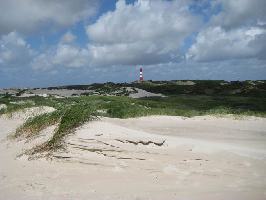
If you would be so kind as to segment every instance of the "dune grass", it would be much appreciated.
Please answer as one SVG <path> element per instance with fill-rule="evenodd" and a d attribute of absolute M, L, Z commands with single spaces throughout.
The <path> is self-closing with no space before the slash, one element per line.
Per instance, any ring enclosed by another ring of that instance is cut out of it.
<path fill-rule="evenodd" d="M 54 133 L 52 138 L 43 144 L 34 148 L 31 152 L 32 153 L 47 151 L 53 151 L 63 147 L 62 142 L 64 137 L 73 132 L 75 128 L 79 126 L 88 121 L 92 120 L 97 119 L 96 113 L 96 108 L 89 104 L 82 102 L 71 105 L 66 105 L 65 107 L 55 111 L 37 116 L 29 119 L 20 127 L 16 131 L 13 137 L 17 138 L 22 136 L 28 139 L 35 136 L 42 130 L 54 124 L 58 124 L 58 126 Z"/>
<path fill-rule="evenodd" d="M 0 110 L 0 115 L 3 114 L 7 114 L 18 111 L 25 108 L 29 108 L 35 106 L 34 102 L 30 101 L 26 101 L 21 103 L 17 103 L 15 100 L 14 102 L 12 101 L 8 102 L 4 102 L 7 104 L 5 104 L 7 107 L 3 109 Z"/>
<path fill-rule="evenodd" d="M 67 135 L 73 132 L 74 129 L 88 121 L 90 121 L 98 118 L 95 114 L 95 108 L 88 104 L 81 103 L 81 104 L 74 105 L 69 108 L 68 108 L 62 112 L 61 119 L 58 128 L 51 139 L 48 141 L 47 146 L 48 148 L 53 149 L 59 148 L 61 145 L 62 139 Z"/>
<path fill-rule="evenodd" d="M 202 115 L 219 115 L 232 114 L 240 116 L 249 115 L 266 117 L 266 98 L 225 96 L 188 95 L 170 96 L 165 98 L 159 97 L 137 99 L 121 96 L 86 96 L 58 99 L 51 97 L 47 98 L 41 97 L 32 97 L 24 98 L 10 97 L 7 99 L 1 98 L 0 103 L 6 104 L 8 108 L 1 113 L 7 113 L 28 107 L 39 106 L 50 106 L 56 109 L 54 112 L 40 115 L 29 119 L 17 130 L 14 136 L 19 137 L 23 136 L 27 138 L 35 136 L 42 130 L 51 125 L 59 124 L 51 139 L 42 145 L 35 148 L 33 153 L 47 151 L 51 151 L 59 149 L 63 146 L 63 140 L 66 136 L 74 131 L 78 127 L 88 121 L 94 120 L 99 116 L 118 118 L 126 118 L 153 115 L 162 115 L 183 116 L 190 117 Z M 103 110 L 106 112 L 98 112 Z"/>
<path fill-rule="evenodd" d="M 59 123 L 61 116 L 61 112 L 59 111 L 53 111 L 55 112 L 42 114 L 33 118 L 28 119 L 22 126 L 17 129 L 14 135 L 16 138 L 23 136 L 27 138 L 29 138 L 36 135 L 42 130 L 48 127 L 57 123 Z"/>

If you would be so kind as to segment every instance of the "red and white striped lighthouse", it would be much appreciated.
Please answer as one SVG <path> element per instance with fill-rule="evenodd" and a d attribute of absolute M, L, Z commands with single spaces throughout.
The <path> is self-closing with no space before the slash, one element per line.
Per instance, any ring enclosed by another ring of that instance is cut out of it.
<path fill-rule="evenodd" d="M 144 80 L 143 77 L 143 70 L 141 66 L 140 71 L 139 81 L 142 82 Z"/>

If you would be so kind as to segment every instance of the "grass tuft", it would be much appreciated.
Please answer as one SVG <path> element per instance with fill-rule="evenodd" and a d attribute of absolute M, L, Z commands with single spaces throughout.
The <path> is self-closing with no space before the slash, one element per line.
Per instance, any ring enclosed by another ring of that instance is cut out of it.
<path fill-rule="evenodd" d="M 62 141 L 65 136 L 73 132 L 74 129 L 88 121 L 89 121 L 93 120 L 97 118 L 95 114 L 96 110 L 95 108 L 88 104 L 82 104 L 84 103 L 80 104 L 74 105 L 69 108 L 62 114 L 61 119 L 59 126 L 57 130 L 51 139 L 52 140 L 49 140 L 47 144 L 49 149 L 56 149 L 60 147 L 61 147 Z"/>
<path fill-rule="evenodd" d="M 59 111 L 55 111 L 51 113 L 46 113 L 27 120 L 22 126 L 17 129 L 14 135 L 15 138 L 22 137 L 20 136 L 24 136 L 27 138 L 31 138 L 29 137 L 35 136 L 42 130 L 46 128 L 59 122 L 61 117 L 61 112 Z"/>

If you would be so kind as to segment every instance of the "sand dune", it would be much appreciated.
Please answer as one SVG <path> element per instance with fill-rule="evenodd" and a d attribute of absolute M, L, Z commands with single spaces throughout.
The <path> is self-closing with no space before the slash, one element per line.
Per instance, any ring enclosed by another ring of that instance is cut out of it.
<path fill-rule="evenodd" d="M 25 141 L 10 141 L 5 139 L 6 135 L 10 133 L 24 121 L 20 119 L 7 119 L 0 118 L 0 136 L 2 140 L 0 150 L 0 199 L 148 199 L 226 199 L 254 199 L 261 200 L 266 199 L 266 119 L 249 117 L 241 120 L 236 120 L 229 117 L 225 118 L 217 118 L 208 116 L 189 118 L 162 116 L 153 116 L 133 119 L 117 119 L 103 118 L 97 121 L 90 122 L 77 129 L 75 133 L 66 138 L 66 151 L 54 153 L 53 161 L 42 159 L 28 161 L 26 156 L 16 157 L 24 148 L 28 148 L 33 144 L 38 144 L 49 137 L 55 126 L 48 128 L 41 133 L 39 138 L 25 144 Z"/>

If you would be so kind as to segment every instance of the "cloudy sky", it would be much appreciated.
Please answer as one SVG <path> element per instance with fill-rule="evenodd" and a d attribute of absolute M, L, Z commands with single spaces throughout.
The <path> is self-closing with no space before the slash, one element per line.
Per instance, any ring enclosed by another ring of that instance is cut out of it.
<path fill-rule="evenodd" d="M 266 79 L 266 0 L 117 0 L 0 0 L 0 87 L 33 87 L 72 84 L 81 84 L 111 81 L 118 82 L 133 81 L 137 79 L 139 66 L 143 66 L 145 79 L 161 80 L 182 79 L 220 79 L 229 80 Z"/>

